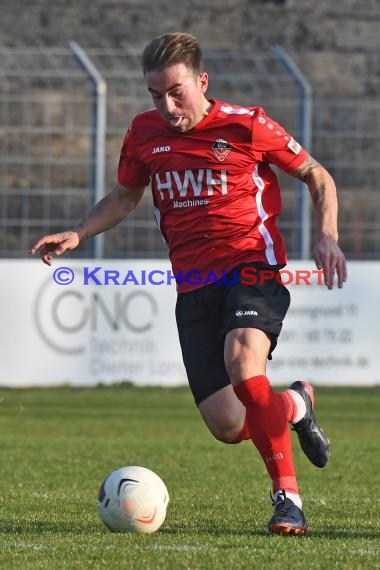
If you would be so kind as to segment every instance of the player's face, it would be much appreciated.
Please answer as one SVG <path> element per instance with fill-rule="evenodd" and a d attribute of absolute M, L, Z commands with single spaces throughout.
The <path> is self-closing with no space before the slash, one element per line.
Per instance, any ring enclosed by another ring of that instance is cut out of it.
<path fill-rule="evenodd" d="M 208 84 L 208 77 L 206 73 L 195 76 L 193 70 L 187 68 L 182 62 L 168 67 L 160 71 L 155 71 L 148 73 L 146 77 L 149 90 L 152 96 L 155 105 L 158 111 L 164 120 L 168 122 L 171 127 L 179 132 L 186 132 L 200 122 L 208 112 L 211 106 L 210 102 L 206 99 L 204 93 L 206 92 Z"/>

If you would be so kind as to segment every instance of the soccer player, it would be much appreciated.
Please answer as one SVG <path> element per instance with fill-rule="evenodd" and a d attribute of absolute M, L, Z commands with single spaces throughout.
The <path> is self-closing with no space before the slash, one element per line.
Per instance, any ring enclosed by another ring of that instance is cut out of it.
<path fill-rule="evenodd" d="M 307 184 L 317 217 L 318 231 L 313 255 L 318 269 L 324 270 L 325 285 L 331 290 L 336 280 L 339 288 L 346 279 L 346 261 L 338 245 L 336 188 L 331 175 L 278 124 L 259 107 L 245 107 L 207 98 L 208 76 L 203 67 L 201 49 L 195 37 L 184 33 L 171 33 L 155 39 L 145 48 L 142 58 L 143 71 L 155 108 L 137 115 L 130 125 L 121 150 L 117 182 L 112 191 L 95 206 L 81 223 L 70 231 L 42 237 L 31 249 L 31 253 L 38 251 L 46 264 L 52 265 L 52 252 L 58 255 L 76 248 L 81 241 L 109 229 L 122 220 L 136 207 L 147 185 L 151 185 L 156 220 L 168 247 L 174 275 L 178 276 L 176 315 L 181 348 L 190 386 L 199 411 L 212 434 L 226 444 L 251 439 L 261 455 L 272 482 L 274 513 L 268 523 L 270 533 L 303 535 L 307 530 L 293 462 L 289 424 L 296 431 L 303 451 L 314 465 L 323 468 L 329 459 L 329 441 L 315 420 L 313 390 L 308 382 L 296 381 L 284 392 L 274 392 L 266 373 L 266 364 L 274 349 L 290 302 L 289 292 L 276 274 L 286 263 L 286 250 L 275 220 L 281 211 L 280 187 L 270 163 Z M 210 271 L 216 282 L 210 282 Z"/>

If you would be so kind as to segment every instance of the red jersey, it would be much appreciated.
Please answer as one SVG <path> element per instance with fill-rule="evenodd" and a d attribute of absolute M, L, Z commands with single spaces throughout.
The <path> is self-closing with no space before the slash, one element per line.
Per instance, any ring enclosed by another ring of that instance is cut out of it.
<path fill-rule="evenodd" d="M 190 130 L 183 133 L 176 132 L 160 116 L 156 108 L 142 113 L 134 118 L 125 138 L 121 153 L 118 171 L 118 180 L 121 185 L 130 189 L 151 185 L 156 219 L 162 234 L 168 245 L 174 275 L 184 275 L 191 272 L 200 276 L 195 285 L 184 278 L 177 289 L 182 293 L 203 286 L 210 272 L 220 277 L 240 264 L 259 261 L 273 265 L 286 265 L 286 253 L 283 240 L 275 221 L 281 210 L 281 196 L 277 178 L 269 164 L 273 163 L 286 172 L 292 172 L 306 160 L 308 154 L 280 125 L 268 117 L 262 108 L 233 105 L 213 100 L 213 107 L 209 114 Z"/>

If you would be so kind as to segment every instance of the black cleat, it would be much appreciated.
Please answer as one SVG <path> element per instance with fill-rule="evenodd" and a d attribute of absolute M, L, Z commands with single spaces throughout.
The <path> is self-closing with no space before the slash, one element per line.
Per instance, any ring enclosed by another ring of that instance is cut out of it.
<path fill-rule="evenodd" d="M 306 382 L 296 381 L 289 388 L 299 393 L 305 402 L 306 406 L 306 413 L 303 419 L 292 425 L 292 429 L 297 433 L 302 450 L 309 460 L 317 467 L 322 468 L 327 464 L 330 454 L 329 439 L 319 426 L 315 418 L 314 411 L 314 399 L 312 386 Z"/>
<path fill-rule="evenodd" d="M 275 511 L 268 523 L 268 529 L 270 533 L 282 535 L 305 535 L 308 529 L 307 522 L 303 512 L 291 499 L 287 498 L 285 490 L 278 494 L 276 499 L 272 498 L 273 505 L 275 506 Z"/>

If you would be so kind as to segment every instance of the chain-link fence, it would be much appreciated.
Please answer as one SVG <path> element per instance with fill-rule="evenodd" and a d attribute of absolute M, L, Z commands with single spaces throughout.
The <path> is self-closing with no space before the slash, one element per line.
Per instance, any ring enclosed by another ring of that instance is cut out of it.
<path fill-rule="evenodd" d="M 93 119 L 94 92 L 89 78 L 68 49 L 10 49 L 0 48 L 0 257 L 24 257 L 34 239 L 42 233 L 60 231 L 70 227 L 85 215 L 94 201 L 92 187 L 94 126 Z M 368 89 L 359 102 L 357 94 L 348 88 L 341 89 L 338 81 L 322 77 L 313 84 L 313 122 L 312 153 L 331 171 L 337 182 L 341 203 L 340 225 L 341 243 L 348 257 L 356 259 L 374 259 L 380 256 L 380 244 L 377 238 L 380 227 L 380 197 L 375 190 L 380 168 L 379 161 L 380 102 Z M 268 53 L 237 52 L 231 51 L 205 51 L 206 66 L 210 76 L 209 95 L 234 103 L 264 106 L 268 114 L 281 123 L 298 139 L 303 136 L 300 115 L 301 97 L 299 87 L 278 59 Z M 139 53 L 125 50 L 101 49 L 86 52 L 107 84 L 106 172 L 105 189 L 109 189 L 115 180 L 117 163 L 124 134 L 131 119 L 136 113 L 153 106 L 140 69 Z M 105 234 L 104 257 L 154 258 L 167 256 L 167 251 L 153 220 L 150 194 L 147 190 L 137 210 L 128 220 Z M 299 257 L 299 184 L 294 179 L 280 174 L 283 190 L 283 213 L 280 223 L 288 246 L 289 258 Z M 92 256 L 91 241 L 82 245 L 75 255 Z M 311 62 L 300 61 L 306 76 Z"/>

